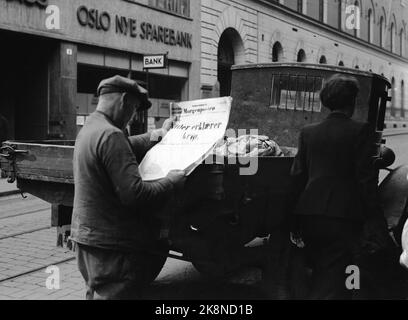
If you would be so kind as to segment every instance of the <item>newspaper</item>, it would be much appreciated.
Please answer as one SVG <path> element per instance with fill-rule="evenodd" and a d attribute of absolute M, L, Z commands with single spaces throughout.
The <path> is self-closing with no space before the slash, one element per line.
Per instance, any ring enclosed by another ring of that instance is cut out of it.
<path fill-rule="evenodd" d="M 175 103 L 172 107 L 172 115 L 176 116 L 177 120 L 172 128 L 163 139 L 163 140 L 150 150 L 140 164 L 139 169 L 141 176 L 144 181 L 150 181 L 160 179 L 166 176 L 168 172 L 175 169 L 184 170 L 189 174 L 212 152 L 214 147 L 220 139 L 223 139 L 228 124 L 232 100 L 231 97 L 218 98 Z"/>

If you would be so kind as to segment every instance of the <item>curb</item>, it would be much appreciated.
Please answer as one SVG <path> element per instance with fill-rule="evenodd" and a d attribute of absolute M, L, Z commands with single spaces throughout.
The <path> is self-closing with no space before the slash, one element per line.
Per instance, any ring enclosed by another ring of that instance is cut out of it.
<path fill-rule="evenodd" d="M 406 135 L 408 134 L 408 130 L 404 131 L 390 132 L 383 132 L 383 136 L 385 137 L 390 136 L 402 135 Z"/>
<path fill-rule="evenodd" d="M 20 194 L 21 192 L 22 191 L 15 189 L 17 190 L 12 190 L 1 192 L 0 193 L 0 197 L 5 197 L 13 195 Z"/>

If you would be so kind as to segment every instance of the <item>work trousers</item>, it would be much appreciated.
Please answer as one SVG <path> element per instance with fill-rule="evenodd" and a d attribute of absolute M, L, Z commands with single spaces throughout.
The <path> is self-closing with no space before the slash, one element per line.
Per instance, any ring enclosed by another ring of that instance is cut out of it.
<path fill-rule="evenodd" d="M 316 216 L 300 216 L 298 219 L 298 226 L 299 232 L 305 244 L 304 249 L 294 249 L 301 254 L 301 259 L 295 257 L 292 272 L 294 272 L 293 279 L 296 279 L 294 285 L 303 286 L 298 292 L 302 292 L 303 296 L 296 298 L 323 300 L 345 300 L 352 299 L 353 295 L 353 288 L 347 287 L 345 282 L 351 273 L 346 273 L 348 267 L 353 265 L 355 253 L 362 230 L 362 225 L 358 222 L 344 219 Z"/>
<path fill-rule="evenodd" d="M 142 294 L 147 285 L 151 282 L 154 271 L 153 269 L 157 267 L 157 261 L 164 258 L 160 256 L 143 252 L 123 252 L 76 244 L 76 253 L 78 268 L 84 279 L 87 287 L 86 296 L 86 300 L 132 300 L 142 298 Z"/>

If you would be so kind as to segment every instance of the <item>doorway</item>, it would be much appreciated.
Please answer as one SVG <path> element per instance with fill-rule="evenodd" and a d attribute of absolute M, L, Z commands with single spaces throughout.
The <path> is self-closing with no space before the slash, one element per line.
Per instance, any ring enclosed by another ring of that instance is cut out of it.
<path fill-rule="evenodd" d="M 222 34 L 218 46 L 218 74 L 217 79 L 219 83 L 219 96 L 229 96 L 231 92 L 231 84 L 232 76 L 231 67 L 235 64 L 240 64 L 245 62 L 244 53 L 245 53 L 243 43 L 241 38 L 239 34 L 236 30 L 232 28 L 227 28 Z"/>
<path fill-rule="evenodd" d="M 3 43 L 7 43 L 6 47 L 0 51 L 0 67 L 2 71 L 2 76 L 0 79 L 0 88 L 2 88 L 2 93 L 0 97 L 0 113 L 7 119 L 8 125 L 8 138 L 14 140 L 42 140 L 47 138 L 48 128 L 48 64 L 51 58 L 53 50 L 56 46 L 55 41 L 39 37 L 8 31 L 0 31 L 0 38 Z"/>

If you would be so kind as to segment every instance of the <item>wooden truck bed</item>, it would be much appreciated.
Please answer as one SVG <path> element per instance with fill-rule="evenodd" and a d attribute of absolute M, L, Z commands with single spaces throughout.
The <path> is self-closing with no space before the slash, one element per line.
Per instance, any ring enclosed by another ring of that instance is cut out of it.
<path fill-rule="evenodd" d="M 18 187 L 23 191 L 34 195 L 48 202 L 72 207 L 74 184 L 72 158 L 73 160 L 74 141 L 31 141 L 19 142 L 9 141 L 3 144 L 11 147 L 18 152 L 16 154 L 9 153 L 10 157 L 0 157 L 1 168 L 13 179 L 17 180 Z M 227 192 L 236 192 L 241 189 L 254 188 L 266 188 L 280 193 L 285 191 L 288 187 L 288 175 L 293 158 L 294 150 L 283 149 L 288 156 L 278 158 L 272 157 L 225 159 L 222 167 L 223 181 Z M 214 185 L 208 185 L 208 175 L 215 172 L 216 165 L 201 164 L 189 179 L 189 188 L 201 194 L 214 187 Z M 252 175 L 242 175 L 244 169 L 251 165 L 255 167 L 256 173 Z M 3 149 L 3 154 L 10 151 Z"/>

